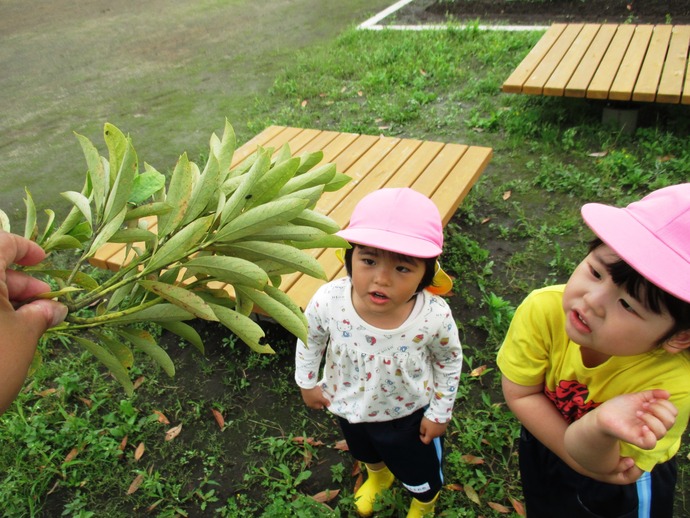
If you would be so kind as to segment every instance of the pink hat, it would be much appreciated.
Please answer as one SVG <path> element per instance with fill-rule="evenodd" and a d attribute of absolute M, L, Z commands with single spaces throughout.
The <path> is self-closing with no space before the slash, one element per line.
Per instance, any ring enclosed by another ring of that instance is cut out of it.
<path fill-rule="evenodd" d="M 643 276 L 658 287 L 684 301 L 690 302 L 690 182 L 660 189 L 633 203 L 624 208 L 617 208 L 601 204 L 587 204 L 582 207 L 582 215 L 586 223 L 599 238 L 616 252 L 622 259 Z"/>
<path fill-rule="evenodd" d="M 336 234 L 350 242 L 421 258 L 437 257 L 441 255 L 443 243 L 443 225 L 438 209 L 429 198 L 409 188 L 385 188 L 372 192 L 361 199 L 354 209 L 349 226 Z"/>

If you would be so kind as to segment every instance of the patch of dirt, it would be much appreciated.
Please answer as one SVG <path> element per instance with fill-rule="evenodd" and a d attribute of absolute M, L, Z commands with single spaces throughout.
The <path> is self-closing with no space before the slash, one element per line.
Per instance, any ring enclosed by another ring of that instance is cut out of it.
<path fill-rule="evenodd" d="M 558 22 L 636 23 L 653 24 L 665 23 L 682 24 L 690 23 L 690 3 L 686 0 L 489 0 L 457 0 L 453 1 L 417 0 L 407 5 L 384 23 L 409 24 L 442 24 L 449 20 L 491 22 L 514 25 L 547 25 Z"/>

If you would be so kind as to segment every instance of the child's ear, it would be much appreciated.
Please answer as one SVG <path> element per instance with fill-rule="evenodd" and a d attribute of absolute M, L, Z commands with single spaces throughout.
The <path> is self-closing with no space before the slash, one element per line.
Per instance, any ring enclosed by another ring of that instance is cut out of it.
<path fill-rule="evenodd" d="M 678 332 L 674 335 L 663 344 L 664 349 L 669 353 L 674 354 L 679 352 L 685 350 L 690 347 L 690 330 L 686 330 Z"/>

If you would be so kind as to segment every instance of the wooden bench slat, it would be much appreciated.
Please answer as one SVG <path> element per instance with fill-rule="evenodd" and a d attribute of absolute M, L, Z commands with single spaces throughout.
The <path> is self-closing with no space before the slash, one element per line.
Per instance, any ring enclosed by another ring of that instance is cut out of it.
<path fill-rule="evenodd" d="M 502 90 L 507 93 L 519 93 L 523 91 L 523 86 L 559 37 L 563 30 L 565 30 L 566 24 L 553 24 L 549 28 L 538 42 L 530 51 L 520 64 L 503 84 Z"/>
<path fill-rule="evenodd" d="M 690 58 L 688 64 L 685 75 L 685 81 L 683 91 L 683 95 L 681 100 L 682 104 L 690 104 Z"/>
<path fill-rule="evenodd" d="M 601 99 L 607 99 L 612 85 L 617 73 L 622 59 L 626 52 L 634 33 L 634 26 L 630 25 L 625 25 L 621 26 L 617 26 L 616 32 L 587 90 L 586 98 Z"/>
<path fill-rule="evenodd" d="M 633 35 L 622 59 L 617 73 L 607 97 L 613 100 L 627 101 L 631 99 L 633 89 L 639 75 L 639 71 L 645 55 L 647 46 L 651 38 L 653 30 L 653 26 L 649 25 L 640 25 L 635 28 Z"/>
<path fill-rule="evenodd" d="M 633 101 L 651 102 L 655 101 L 660 80 L 671 37 L 671 33 L 672 27 L 668 25 L 660 25 L 654 27 L 653 33 L 643 62 L 640 68 L 639 76 L 634 88 L 632 97 Z"/>
<path fill-rule="evenodd" d="M 584 24 L 569 24 L 561 34 L 549 51 L 544 57 L 534 71 L 523 85 L 523 92 L 531 94 L 539 94 L 543 93 L 544 86 L 562 61 L 574 41 L 584 26 Z"/>
<path fill-rule="evenodd" d="M 690 26 L 676 26 L 673 29 L 664 68 L 659 84 L 656 101 L 666 103 L 680 103 L 683 91 L 683 82 L 687 68 L 690 45 Z"/>
<path fill-rule="evenodd" d="M 577 97 L 584 98 L 587 90 L 616 32 L 617 25 L 613 24 L 604 24 L 599 29 L 594 39 L 584 55 L 572 76 L 565 89 L 564 95 L 572 97 Z"/>
<path fill-rule="evenodd" d="M 562 96 L 568 84 L 596 36 L 601 26 L 594 24 L 585 24 L 575 39 L 567 49 L 563 58 L 545 84 L 544 91 L 544 95 Z"/>

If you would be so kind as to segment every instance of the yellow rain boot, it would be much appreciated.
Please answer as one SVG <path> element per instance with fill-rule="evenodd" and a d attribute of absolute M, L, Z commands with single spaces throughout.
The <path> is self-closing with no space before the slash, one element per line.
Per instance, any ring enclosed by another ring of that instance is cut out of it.
<path fill-rule="evenodd" d="M 367 479 L 357 491 L 355 494 L 355 506 L 359 515 L 363 517 L 370 517 L 373 513 L 373 507 L 376 497 L 382 492 L 391 486 L 395 478 L 388 468 L 385 466 L 379 470 L 371 470 L 367 465 L 367 471 L 368 475 Z"/>
<path fill-rule="evenodd" d="M 434 512 L 435 505 L 439 495 L 438 492 L 435 497 L 431 501 L 427 502 L 421 502 L 415 498 L 413 498 L 406 518 L 420 518 L 424 517 L 433 516 Z"/>

